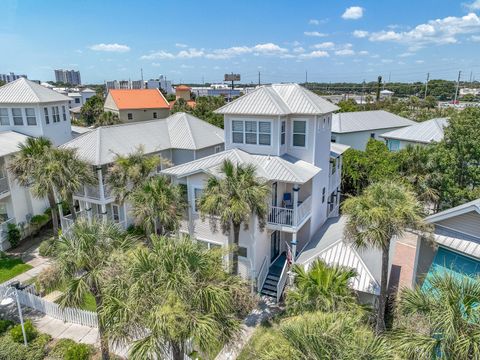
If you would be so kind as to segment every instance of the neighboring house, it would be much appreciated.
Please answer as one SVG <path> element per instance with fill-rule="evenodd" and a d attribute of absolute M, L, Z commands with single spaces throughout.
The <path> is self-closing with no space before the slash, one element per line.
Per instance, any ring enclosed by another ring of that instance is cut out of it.
<path fill-rule="evenodd" d="M 104 104 L 104 111 L 110 111 L 118 115 L 119 119 L 124 123 L 144 121 L 154 119 L 162 119 L 168 117 L 170 108 L 169 104 L 159 89 L 110 89 Z"/>
<path fill-rule="evenodd" d="M 223 151 L 224 147 L 223 130 L 193 116 L 185 113 L 177 113 L 167 118 L 133 123 L 99 127 L 85 132 L 66 144 L 62 145 L 62 148 L 75 148 L 81 158 L 91 164 L 98 178 L 98 184 L 94 186 L 86 186 L 74 195 L 79 216 L 90 217 L 98 216 L 109 219 L 126 227 L 134 222 L 129 215 L 129 209 L 128 204 L 121 205 L 116 202 L 114 197 L 106 185 L 106 178 L 108 167 L 114 162 L 116 155 L 128 155 L 140 146 L 144 148 L 145 154 L 157 154 L 175 164 L 180 164 Z M 62 227 L 65 231 L 72 222 L 71 216 L 62 217 Z M 78 131 L 86 130 L 74 128 Z"/>
<path fill-rule="evenodd" d="M 380 137 L 385 139 L 388 148 L 392 151 L 397 151 L 405 148 L 410 145 L 425 145 L 434 142 L 438 142 L 442 140 L 444 136 L 444 129 L 448 124 L 448 118 L 436 118 L 409 126 L 385 133 L 380 135 Z"/>
<path fill-rule="evenodd" d="M 333 114 L 332 125 L 332 142 L 337 142 L 348 145 L 357 150 L 365 150 L 367 142 L 372 138 L 378 140 L 380 135 L 389 131 L 416 124 L 416 122 L 383 110 L 376 110 L 372 111 L 364 111 L 339 113 Z"/>
<path fill-rule="evenodd" d="M 380 92 L 380 97 L 382 100 L 389 99 L 394 95 L 394 92 L 386 89 L 381 91 Z"/>
<path fill-rule="evenodd" d="M 431 215 L 426 218 L 426 222 L 434 226 L 434 246 L 427 241 L 422 239 L 417 251 L 416 281 L 422 283 L 426 279 L 428 280 L 428 275 L 434 272 L 448 272 L 457 276 L 465 275 L 471 277 L 476 277 L 480 275 L 480 198 L 462 205 Z"/>
<path fill-rule="evenodd" d="M 34 137 L 38 137 L 42 136 L 47 137 L 57 146 L 66 142 L 71 139 L 71 124 L 68 103 L 71 99 L 48 88 L 24 78 L 21 78 L 0 87 L 0 131 L 14 131 L 26 135 Z"/>
<path fill-rule="evenodd" d="M 80 90 L 76 89 L 72 89 L 72 90 L 76 90 L 78 91 L 73 91 L 67 92 L 68 97 L 72 98 L 69 102 L 69 108 L 71 109 L 83 106 L 89 98 L 95 95 L 95 91 L 89 88 L 87 88 Z"/>
<path fill-rule="evenodd" d="M 75 138 L 83 134 L 92 130 L 92 128 L 90 128 L 82 126 L 76 126 L 72 125 L 71 130 L 72 134 L 72 138 Z"/>
<path fill-rule="evenodd" d="M 7 166 L 13 155 L 19 151 L 19 145 L 25 142 L 28 136 L 12 131 L 2 131 L 0 134 L 0 251 L 7 250 L 10 246 L 7 240 L 6 232 L 7 224 L 11 223 L 23 225 L 24 230 L 28 230 L 28 224 L 30 219 L 34 215 L 43 213 L 48 206 L 48 202 L 44 199 L 35 198 L 27 188 L 19 186 L 7 170 Z"/>
<path fill-rule="evenodd" d="M 287 276 L 286 265 L 287 248 L 291 246 L 294 259 L 313 238 L 328 218 L 337 216 L 339 207 L 342 154 L 349 146 L 330 143 L 332 114 L 338 107 L 297 84 L 275 84 L 261 87 L 219 108 L 216 113 L 224 115 L 225 151 L 211 156 L 166 169 L 161 172 L 170 176 L 178 183 L 186 187 L 189 207 L 187 218 L 182 221 L 181 232 L 187 234 L 211 247 L 227 246 L 233 242 L 233 234 L 225 235 L 218 228 L 216 232 L 210 227 L 208 219 L 202 220 L 196 205 L 208 178 L 212 176 L 220 176 L 219 171 L 224 160 L 228 159 L 237 164 L 254 164 L 259 177 L 267 181 L 272 190 L 268 201 L 269 209 L 266 228 L 263 232 L 259 230 L 257 217 L 251 218 L 247 229 L 241 228 L 239 243 L 239 271 L 242 276 L 256 282 L 256 286 L 264 294 L 279 298 L 284 288 Z"/>

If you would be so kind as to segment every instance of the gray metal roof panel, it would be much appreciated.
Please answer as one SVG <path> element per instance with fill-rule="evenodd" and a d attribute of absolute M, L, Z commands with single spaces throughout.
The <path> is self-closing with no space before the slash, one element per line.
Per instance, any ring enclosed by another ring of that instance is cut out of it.
<path fill-rule="evenodd" d="M 8 83 L 0 88 L 0 103 L 17 104 L 43 103 L 67 101 L 72 99 L 55 91 L 43 86 L 24 78 L 20 78 L 12 82 Z"/>
<path fill-rule="evenodd" d="M 373 111 L 347 112 L 333 114 L 332 121 L 332 133 L 344 133 L 364 131 L 388 128 L 403 127 L 418 124 L 413 121 L 383 110 L 375 110 Z"/>
<path fill-rule="evenodd" d="M 14 131 L 5 131 L 0 133 L 0 157 L 18 152 L 19 150 L 19 145 L 24 143 L 30 137 Z"/>
<path fill-rule="evenodd" d="M 351 146 L 342 144 L 338 143 L 335 143 L 331 142 L 330 147 L 330 156 L 336 158 L 342 155 L 345 151 L 349 149 L 350 147 Z"/>
<path fill-rule="evenodd" d="M 442 140 L 444 136 L 444 129 L 448 124 L 448 118 L 437 118 L 429 120 L 406 127 L 385 133 L 379 136 L 384 138 L 388 138 L 413 142 L 425 143 L 429 143 L 434 141 L 438 142 Z"/>
<path fill-rule="evenodd" d="M 449 229 L 436 225 L 434 232 L 434 238 L 436 243 L 442 246 L 447 247 L 463 254 L 480 260 L 480 238 L 465 234 Z"/>

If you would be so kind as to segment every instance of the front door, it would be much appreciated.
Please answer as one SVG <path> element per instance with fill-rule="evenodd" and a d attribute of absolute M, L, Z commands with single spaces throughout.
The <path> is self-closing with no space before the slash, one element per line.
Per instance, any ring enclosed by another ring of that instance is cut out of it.
<path fill-rule="evenodd" d="M 277 182 L 273 182 L 275 183 L 272 183 L 272 206 L 277 206 L 277 194 L 278 196 L 277 189 Z"/>
<path fill-rule="evenodd" d="M 278 231 L 274 231 L 271 235 L 271 261 L 272 261 L 279 255 L 280 249 L 280 232 Z"/>

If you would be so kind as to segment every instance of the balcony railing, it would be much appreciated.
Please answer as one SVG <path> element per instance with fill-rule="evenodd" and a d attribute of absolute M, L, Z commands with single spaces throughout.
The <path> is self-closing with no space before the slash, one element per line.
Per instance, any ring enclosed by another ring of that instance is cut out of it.
<path fill-rule="evenodd" d="M 70 227 L 74 224 L 74 221 L 71 214 L 64 216 L 61 219 L 62 229 L 64 232 L 68 231 Z M 108 221 L 112 222 L 117 225 L 120 229 L 125 230 L 127 227 L 127 222 L 124 220 L 116 220 L 116 221 L 110 218 L 107 218 Z M 87 211 L 83 210 L 76 213 L 77 217 L 77 221 L 79 219 L 84 219 L 88 218 L 88 216 Z M 99 222 L 104 220 L 104 216 L 100 214 L 92 214 L 90 218 L 95 221 Z"/>
<path fill-rule="evenodd" d="M 268 218 L 268 222 L 269 224 L 285 226 L 291 227 L 295 227 L 301 224 L 311 213 L 311 197 L 308 197 L 302 202 L 297 206 L 296 216 L 293 208 L 288 207 L 284 207 L 270 206 L 270 210 Z"/>
<path fill-rule="evenodd" d="M 4 177 L 0 178 L 0 195 L 6 193 L 10 191 L 8 180 L 8 178 L 7 177 Z"/>
<path fill-rule="evenodd" d="M 83 187 L 74 194 L 79 197 L 89 198 L 97 200 L 101 200 L 100 192 L 100 188 L 98 184 L 94 186 L 87 186 Z M 105 199 L 109 199 L 113 198 L 113 195 L 111 191 L 107 186 L 103 185 Z"/>

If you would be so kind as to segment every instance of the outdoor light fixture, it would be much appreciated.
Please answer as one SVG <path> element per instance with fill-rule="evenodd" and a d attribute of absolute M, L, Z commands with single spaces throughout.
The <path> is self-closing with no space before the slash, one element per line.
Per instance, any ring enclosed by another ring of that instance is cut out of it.
<path fill-rule="evenodd" d="M 7 288 L 7 289 L 2 296 L 2 300 L 0 302 L 0 306 L 4 306 L 6 307 L 11 305 L 15 302 L 15 298 L 16 300 L 22 331 L 24 342 L 25 347 L 27 347 L 27 339 L 24 324 L 22 312 L 17 290 L 12 287 Z"/>

